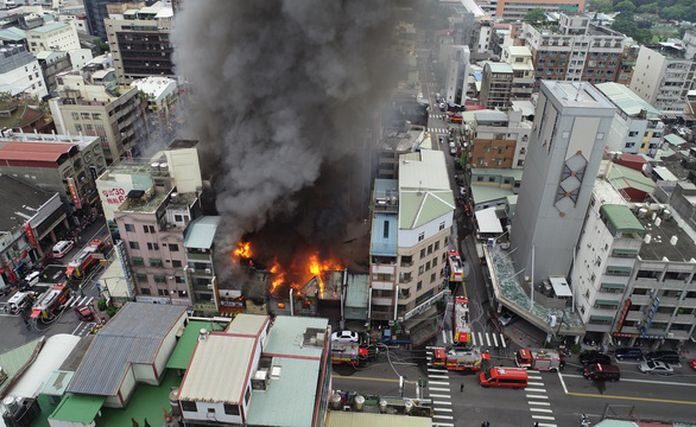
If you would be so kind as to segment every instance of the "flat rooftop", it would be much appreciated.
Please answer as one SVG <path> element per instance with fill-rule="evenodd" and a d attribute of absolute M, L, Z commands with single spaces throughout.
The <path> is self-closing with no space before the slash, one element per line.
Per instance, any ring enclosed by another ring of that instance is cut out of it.
<path fill-rule="evenodd" d="M 372 222 L 372 228 L 370 236 L 370 254 L 380 256 L 396 256 L 397 250 L 398 215 L 394 213 L 383 213 L 377 212 L 373 215 Z"/>
<path fill-rule="evenodd" d="M 636 94 L 629 88 L 621 84 L 613 82 L 604 82 L 596 85 L 596 87 L 601 92 L 614 104 L 622 111 L 629 116 L 636 116 L 645 110 L 648 118 L 659 118 L 660 112 L 649 103 Z"/>
<path fill-rule="evenodd" d="M 40 207 L 51 199 L 56 193 L 47 192 L 6 175 L 0 175 L 0 200 L 2 200 L 2 204 L 0 204 L 0 232 L 8 232 L 22 226 L 35 215 Z"/>
<path fill-rule="evenodd" d="M 650 235 L 650 243 L 646 243 L 644 239 L 639 252 L 639 256 L 644 260 L 660 260 L 666 258 L 673 262 L 687 262 L 696 257 L 696 245 L 692 238 L 694 231 L 681 221 L 677 219 L 679 214 L 672 212 L 673 217 L 668 219 L 661 218 L 659 226 L 650 214 L 643 218 L 638 218 L 645 230 L 646 238 Z M 672 245 L 671 240 L 675 235 L 677 239 L 676 244 Z"/>
<path fill-rule="evenodd" d="M 315 345 L 305 345 L 305 332 L 310 329 L 326 331 L 328 324 L 328 320 L 323 318 L 282 316 L 277 316 L 271 328 L 264 353 L 276 354 L 288 356 L 300 356 L 314 358 L 319 358 L 322 353 L 322 347 Z M 331 338 L 326 336 L 322 339 L 327 340 Z"/>
<path fill-rule="evenodd" d="M 542 87 L 546 87 L 551 94 L 563 107 L 570 108 L 582 108 L 609 109 L 614 110 L 614 105 L 607 99 L 591 83 L 585 82 L 558 81 L 542 80 Z"/>

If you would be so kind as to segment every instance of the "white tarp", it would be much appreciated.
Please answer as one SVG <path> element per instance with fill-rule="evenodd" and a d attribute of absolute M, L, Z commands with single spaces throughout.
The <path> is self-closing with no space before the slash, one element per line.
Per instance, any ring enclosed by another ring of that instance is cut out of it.
<path fill-rule="evenodd" d="M 481 210 L 475 212 L 476 217 L 476 221 L 478 225 L 479 233 L 484 234 L 498 234 L 503 232 L 502 226 L 496 214 L 496 208 L 494 207 Z"/>

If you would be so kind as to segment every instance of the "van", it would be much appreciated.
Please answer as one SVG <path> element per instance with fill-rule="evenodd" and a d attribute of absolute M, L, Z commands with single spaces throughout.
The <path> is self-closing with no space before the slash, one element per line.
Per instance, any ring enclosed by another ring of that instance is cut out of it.
<path fill-rule="evenodd" d="M 59 259 L 64 257 L 74 246 L 74 242 L 69 240 L 63 240 L 58 242 L 53 246 L 52 250 L 52 254 L 53 258 Z"/>
<path fill-rule="evenodd" d="M 513 368 L 493 367 L 486 371 L 479 374 L 479 379 L 481 387 L 517 388 L 525 388 L 528 384 L 528 374 L 525 369 Z"/>
<path fill-rule="evenodd" d="M 11 314 L 15 314 L 30 306 L 32 304 L 31 293 L 18 291 L 10 297 L 7 303 Z"/>
<path fill-rule="evenodd" d="M 618 367 L 614 365 L 605 364 L 599 363 L 595 363 L 589 365 L 585 367 L 583 371 L 583 375 L 586 379 L 590 379 L 594 381 L 618 381 L 620 378 L 620 371 Z"/>
<path fill-rule="evenodd" d="M 658 351 L 651 352 L 646 355 L 647 359 L 651 360 L 660 361 L 672 365 L 676 365 L 680 363 L 679 357 L 678 353 L 674 351 L 664 350 L 660 350 Z"/>
<path fill-rule="evenodd" d="M 615 354 L 615 358 L 618 360 L 641 360 L 643 357 L 642 349 L 633 347 L 635 348 L 620 348 L 616 349 Z"/>

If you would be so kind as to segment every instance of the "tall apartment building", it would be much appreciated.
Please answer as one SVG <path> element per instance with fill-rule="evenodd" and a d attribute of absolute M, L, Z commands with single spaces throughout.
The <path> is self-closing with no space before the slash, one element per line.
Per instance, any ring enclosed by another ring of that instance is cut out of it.
<path fill-rule="evenodd" d="M 135 80 L 129 86 L 135 87 L 145 95 L 147 100 L 147 108 L 155 117 L 166 123 L 168 118 L 173 115 L 178 98 L 177 84 L 176 80 L 166 77 L 157 77 L 152 76 L 141 79 Z"/>
<path fill-rule="evenodd" d="M 86 77 L 76 72 L 67 73 L 58 76 L 58 96 L 49 100 L 49 106 L 59 133 L 80 134 L 99 137 L 108 163 L 112 163 L 128 157 L 137 157 L 139 152 L 138 143 L 142 141 L 145 135 L 144 110 L 137 89 L 126 87 L 118 88 L 106 79 L 99 79 L 109 75 L 102 71 L 96 71 Z"/>
<path fill-rule="evenodd" d="M 7 134 L 0 138 L 0 174 L 10 176 L 29 183 L 47 191 L 57 192 L 65 203 L 77 210 L 97 207 L 99 199 L 96 189 L 95 181 L 97 176 L 106 170 L 105 156 L 98 138 L 85 136 L 45 134 Z"/>
<path fill-rule="evenodd" d="M 151 76 L 175 76 L 171 56 L 173 49 L 170 43 L 170 31 L 173 17 L 172 4 L 161 1 L 150 6 L 134 9 L 128 9 L 118 13 L 110 13 L 109 17 L 105 22 L 110 49 L 112 53 L 120 84 L 128 84 L 136 79 Z"/>
<path fill-rule="evenodd" d="M 594 86 L 585 82 L 546 81 L 542 80 L 533 129 L 530 138 L 516 212 L 512 220 L 511 240 L 514 250 L 512 257 L 518 269 L 526 268 L 527 274 L 534 270 L 534 283 L 555 276 L 567 277 L 573 257 L 573 249 L 578 240 L 602 157 L 614 114 L 614 107 Z"/>
<path fill-rule="evenodd" d="M 41 51 L 36 54 L 36 57 L 40 65 L 47 91 L 52 94 L 57 90 L 57 75 L 64 72 L 72 69 L 70 57 L 66 52 L 60 51 Z"/>
<path fill-rule="evenodd" d="M 20 94 L 25 94 L 42 98 L 48 94 L 41 68 L 36 58 L 21 45 L 7 45 L 0 48 L 0 92 L 8 93 L 13 96 Z"/>
<path fill-rule="evenodd" d="M 469 156 L 469 163 L 472 168 L 522 168 L 524 165 L 529 137 L 532 129 L 531 122 L 524 120 L 520 111 L 510 111 L 506 112 L 486 110 L 480 110 L 473 113 L 475 118 L 471 125 L 471 136 L 472 144 Z"/>
<path fill-rule="evenodd" d="M 574 13 L 583 12 L 584 8 L 584 0 L 479 0 L 478 2 L 483 10 L 495 16 L 511 20 L 522 20 L 530 10 L 537 9 L 542 9 L 547 12 L 563 12 Z"/>
<path fill-rule="evenodd" d="M 469 47 L 464 45 L 451 45 L 448 61 L 446 99 L 449 104 L 464 105 L 466 98 L 467 86 L 469 70 Z"/>
<path fill-rule="evenodd" d="M 371 307 L 372 318 L 376 320 L 394 320 L 423 303 L 443 289 L 445 278 L 445 265 L 455 206 L 445 166 L 445 160 L 443 151 L 422 149 L 417 152 L 400 155 L 398 180 L 380 179 L 375 180 L 374 197 L 372 204 L 372 225 L 370 255 L 370 271 Z"/>
<path fill-rule="evenodd" d="M 532 53 L 536 79 L 586 81 L 593 83 L 598 83 L 616 80 L 624 48 L 625 36 L 608 28 L 592 24 L 588 16 L 580 15 L 568 15 L 561 13 L 558 25 L 533 25 L 525 23 L 523 27 L 522 36 Z"/>
<path fill-rule="evenodd" d="M 640 46 L 641 45 L 629 45 L 624 47 L 618 72 L 615 82 L 626 86 L 630 86 Z"/>
<path fill-rule="evenodd" d="M 238 307 L 226 290 L 220 290 L 218 281 L 216 276 L 214 260 L 215 254 L 215 236 L 220 220 L 220 216 L 202 216 L 192 220 L 186 230 L 184 240 L 184 247 L 186 252 L 187 264 L 185 269 L 187 282 L 194 311 L 210 315 L 225 314 L 235 311 Z"/>
<path fill-rule="evenodd" d="M 85 13 L 87 17 L 88 26 L 90 34 L 97 36 L 103 41 L 107 41 L 107 34 L 104 20 L 108 18 L 109 14 L 107 8 L 107 4 L 114 4 L 118 3 L 123 4 L 131 4 L 136 5 L 142 3 L 149 6 L 157 0 L 83 0 Z"/>
<path fill-rule="evenodd" d="M 664 112 L 679 113 L 683 112 L 686 106 L 686 98 L 693 81 L 696 70 L 696 62 L 685 58 L 682 50 L 673 49 L 666 44 L 652 48 L 645 46 L 641 46 L 637 58 L 630 86 L 633 91 L 658 110 Z"/>
<path fill-rule="evenodd" d="M 486 62 L 483 69 L 482 82 L 480 94 L 480 100 L 481 104 L 490 109 L 499 108 L 504 110 L 510 107 L 511 96 L 514 73 L 512 68 L 508 63 L 494 62 Z"/>
<path fill-rule="evenodd" d="M 611 335 L 615 341 L 627 339 L 630 346 L 640 339 L 645 343 L 662 342 L 666 340 L 687 341 L 696 329 L 696 260 L 693 256 L 696 252 L 696 245 L 693 240 L 694 230 L 673 210 L 672 205 L 644 204 L 637 205 L 626 202 L 620 194 L 601 180 L 597 180 L 591 206 L 580 242 L 571 281 L 576 291 L 576 306 L 586 324 L 587 332 L 595 334 L 597 340 L 607 340 Z M 679 183 L 672 199 L 694 197 L 696 189 L 691 183 Z M 693 205 L 688 201 L 690 214 L 694 211 Z"/>
<path fill-rule="evenodd" d="M 597 89 L 616 106 L 616 113 L 607 142 L 608 149 L 612 151 L 620 151 L 630 153 L 643 153 L 653 156 L 656 152 L 661 143 L 664 132 L 664 124 L 661 120 L 659 112 L 652 106 L 624 85 L 611 82 L 596 84 Z"/>
<path fill-rule="evenodd" d="M 35 54 L 42 51 L 51 50 L 68 51 L 80 49 L 80 44 L 77 31 L 72 25 L 61 22 L 50 22 L 40 26 L 26 31 L 27 44 L 30 51 Z"/>
<path fill-rule="evenodd" d="M 125 247 L 129 263 L 135 283 L 136 301 L 171 304 L 192 305 L 184 269 L 187 262 L 184 240 L 185 229 L 191 221 L 201 215 L 197 193 L 178 193 L 176 188 L 166 191 L 157 190 L 154 186 L 145 191 L 134 190 L 129 192 L 125 201 L 114 211 L 114 218 Z"/>
<path fill-rule="evenodd" d="M 504 46 L 502 50 L 502 61 L 510 65 L 513 71 L 511 91 L 511 100 L 528 99 L 531 97 L 534 87 L 535 80 L 534 73 L 534 65 L 532 59 L 532 54 L 528 47 L 524 46 Z"/>

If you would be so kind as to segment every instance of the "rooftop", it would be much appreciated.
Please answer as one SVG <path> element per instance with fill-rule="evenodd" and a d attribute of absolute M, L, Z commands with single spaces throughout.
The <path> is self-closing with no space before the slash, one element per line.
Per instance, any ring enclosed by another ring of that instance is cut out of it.
<path fill-rule="evenodd" d="M 423 150 L 418 152 L 401 155 L 399 159 L 399 229 L 411 229 L 419 227 L 442 216 L 452 212 L 455 208 L 453 196 L 450 185 L 443 151 Z"/>
<path fill-rule="evenodd" d="M 620 233 L 635 233 L 641 236 L 645 233 L 645 229 L 638 220 L 629 207 L 625 205 L 603 204 L 600 209 L 600 214 L 605 220 L 609 228 L 613 234 Z"/>
<path fill-rule="evenodd" d="M 47 33 L 55 31 L 64 29 L 69 27 L 69 24 L 61 22 L 50 22 L 39 27 L 28 30 L 27 33 Z"/>
<path fill-rule="evenodd" d="M 231 334 L 240 334 L 258 336 L 261 334 L 264 328 L 268 327 L 270 320 L 269 316 L 255 315 L 242 313 L 235 316 L 235 317 L 225 330 L 226 333 Z"/>
<path fill-rule="evenodd" d="M 515 195 L 511 188 L 503 188 L 495 186 L 481 185 L 471 185 L 471 191 L 472 197 L 475 205 L 483 204 L 512 196 Z"/>
<path fill-rule="evenodd" d="M 485 63 L 484 70 L 486 67 L 490 68 L 491 72 L 496 73 L 502 73 L 511 74 L 513 73 L 513 69 L 510 64 L 503 62 L 489 62 L 491 61 Z"/>
<path fill-rule="evenodd" d="M 488 110 L 480 110 L 473 113 L 477 122 L 508 122 L 509 120 L 507 113 L 497 110 L 492 110 L 486 109 Z"/>
<path fill-rule="evenodd" d="M 532 54 L 530 50 L 527 46 L 506 46 L 504 49 L 510 52 L 510 55 L 520 57 L 518 56 L 527 57 L 532 57 Z"/>
<path fill-rule="evenodd" d="M 639 115 L 644 110 L 647 114 L 647 118 L 659 118 L 660 112 L 649 103 L 636 94 L 629 88 L 621 84 L 613 82 L 604 83 L 596 84 L 596 88 L 601 92 L 622 111 L 629 116 L 633 117 Z"/>
<path fill-rule="evenodd" d="M 427 417 L 386 414 L 369 413 L 346 411 L 329 411 L 327 416 L 326 427 L 361 427 L 370 425 L 384 427 L 429 427 L 433 424 L 431 419 Z"/>
<path fill-rule="evenodd" d="M 542 80 L 542 84 L 564 108 L 582 108 L 609 109 L 614 110 L 614 106 L 590 83 L 586 82 L 556 81 Z"/>
<path fill-rule="evenodd" d="M 322 348 L 316 345 L 309 345 L 305 344 L 305 332 L 309 329 L 317 329 L 325 332 L 329 325 L 327 319 L 321 318 L 282 316 L 277 316 L 270 331 L 264 351 L 266 353 L 290 356 L 299 356 L 311 358 L 319 358 L 322 353 Z M 323 337 L 326 341 L 330 337 Z"/>
<path fill-rule="evenodd" d="M 175 369 L 186 370 L 190 361 L 199 336 L 200 330 L 205 329 L 210 332 L 223 331 L 226 324 L 209 321 L 190 320 L 184 330 L 167 362 L 166 368 L 171 369 Z"/>
<path fill-rule="evenodd" d="M 686 143 L 686 140 L 685 140 L 680 136 L 676 134 L 670 134 L 664 136 L 664 140 L 669 144 L 675 146 L 679 146 Z"/>
<path fill-rule="evenodd" d="M 655 190 L 655 183 L 641 172 L 631 168 L 614 163 L 612 163 L 607 174 L 607 180 L 619 191 L 626 188 L 633 188 L 641 191 L 650 194 Z"/>
<path fill-rule="evenodd" d="M 212 249 L 215 234 L 220 221 L 220 216 L 201 216 L 190 223 L 186 231 L 184 242 L 184 247 L 194 249 Z"/>
<path fill-rule="evenodd" d="M 67 155 L 75 145 L 71 144 L 41 142 L 37 143 L 23 142 L 11 142 L 0 147 L 0 162 L 25 161 L 47 163 L 57 163 L 61 156 Z"/>
<path fill-rule="evenodd" d="M 658 225 L 658 221 L 652 219 L 652 215 L 648 214 L 643 218 L 638 218 L 645 229 L 646 238 L 650 235 L 650 242 L 646 243 L 644 239 L 639 252 L 639 256 L 644 260 L 662 260 L 666 257 L 669 261 L 676 262 L 688 262 L 696 257 L 696 245 L 693 240 L 694 232 L 681 220 L 676 212 L 672 212 L 672 217 L 668 219 L 661 218 Z M 674 245 L 670 242 L 675 235 L 677 240 Z"/>
<path fill-rule="evenodd" d="M 123 306 L 101 331 L 97 333 L 80 364 L 68 388 L 67 392 L 106 396 L 114 396 L 129 366 L 134 363 L 152 364 L 160 350 L 161 343 L 165 337 L 185 314 L 186 307 L 174 305 L 164 305 L 130 302 Z"/>
<path fill-rule="evenodd" d="M 16 378 L 31 363 L 35 360 L 45 341 L 44 337 L 29 342 L 21 346 L 7 352 L 0 354 L 0 365 L 8 376 L 7 380 L 0 384 L 0 398 L 4 398 L 5 394 L 9 388 L 13 385 Z"/>
<path fill-rule="evenodd" d="M 157 76 L 149 76 L 145 78 L 135 80 L 131 83 L 131 87 L 135 87 L 149 96 L 150 98 L 157 99 L 171 87 L 176 88 L 176 80 L 167 77 Z"/>
<path fill-rule="evenodd" d="M 67 394 L 61 401 L 49 418 L 65 422 L 82 424 L 86 425 L 91 423 L 95 418 L 105 401 L 106 396 L 85 395 Z"/>
<path fill-rule="evenodd" d="M 23 226 L 27 222 L 37 214 L 38 209 L 50 200 L 57 193 L 50 193 L 6 175 L 0 175 L 0 199 L 2 202 L 0 205 L 0 232 L 8 232 Z"/>
<path fill-rule="evenodd" d="M 394 213 L 387 213 L 375 212 L 372 219 L 372 230 L 370 236 L 370 254 L 380 256 L 396 256 L 397 252 L 397 231 L 398 215 Z"/>
<path fill-rule="evenodd" d="M 472 177 L 475 176 L 492 176 L 509 177 L 519 181 L 522 179 L 524 169 L 500 168 L 471 168 Z"/>
<path fill-rule="evenodd" d="M 0 40 L 2 40 L 18 42 L 26 39 L 26 32 L 20 28 L 14 27 L 11 27 L 0 30 Z"/>

